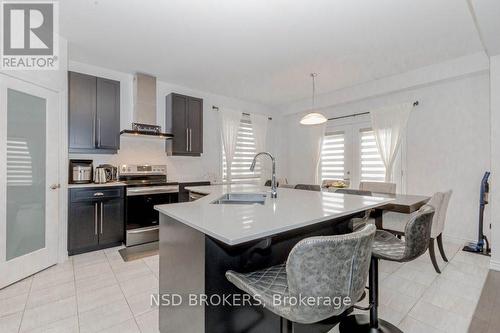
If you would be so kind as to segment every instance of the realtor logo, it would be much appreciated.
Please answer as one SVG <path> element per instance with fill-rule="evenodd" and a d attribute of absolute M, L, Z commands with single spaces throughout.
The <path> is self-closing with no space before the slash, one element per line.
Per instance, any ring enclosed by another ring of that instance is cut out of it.
<path fill-rule="evenodd" d="M 1 69 L 7 70 L 51 70 L 58 69 L 58 15 L 58 3 L 51 1 L 30 2 L 26 1 L 3 1 L 1 4 L 2 14 L 2 38 Z"/>

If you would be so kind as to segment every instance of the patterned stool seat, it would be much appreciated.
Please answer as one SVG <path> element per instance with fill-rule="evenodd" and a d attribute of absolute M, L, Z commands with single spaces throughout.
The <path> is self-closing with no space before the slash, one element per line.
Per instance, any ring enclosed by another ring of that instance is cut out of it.
<path fill-rule="evenodd" d="M 266 308 L 270 309 L 274 312 L 283 317 L 288 318 L 290 317 L 290 306 L 284 306 L 282 303 L 281 306 L 274 306 L 273 301 L 273 297 L 278 294 L 282 300 L 284 296 L 289 296 L 288 283 L 286 268 L 286 264 L 283 264 L 248 273 L 240 273 L 232 271 L 226 272 L 226 278 L 237 287 L 242 290 L 253 296 L 258 295 L 259 299 Z"/>
<path fill-rule="evenodd" d="M 226 271 L 226 278 L 235 286 L 258 300 L 262 306 L 281 317 L 282 330 L 292 333 L 293 329 L 291 322 L 306 324 L 315 323 L 344 313 L 352 304 L 346 300 L 359 299 L 364 290 L 366 283 L 371 255 L 371 251 L 376 228 L 372 225 L 368 225 L 353 233 L 341 235 L 309 237 L 298 242 L 290 251 L 286 263 L 251 272 L 242 273 L 231 271 Z"/>
<path fill-rule="evenodd" d="M 406 245 L 405 242 L 388 232 L 384 231 L 378 230 L 375 235 L 373 246 L 373 256 L 374 256 L 380 259 L 384 259 L 394 261 L 399 261 L 404 258 Z"/>

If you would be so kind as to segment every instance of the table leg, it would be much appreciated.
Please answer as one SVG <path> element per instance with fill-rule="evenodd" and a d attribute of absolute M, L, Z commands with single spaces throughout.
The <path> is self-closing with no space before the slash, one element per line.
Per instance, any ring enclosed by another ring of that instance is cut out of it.
<path fill-rule="evenodd" d="M 372 213 L 372 216 L 375 220 L 375 224 L 378 230 L 379 229 L 383 229 L 383 219 L 382 221 L 383 210 L 377 209 Z"/>

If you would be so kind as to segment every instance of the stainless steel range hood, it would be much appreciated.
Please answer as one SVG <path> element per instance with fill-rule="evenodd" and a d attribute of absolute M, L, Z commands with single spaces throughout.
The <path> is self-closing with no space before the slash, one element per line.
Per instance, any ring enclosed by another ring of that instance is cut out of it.
<path fill-rule="evenodd" d="M 121 131 L 120 134 L 124 136 L 141 137 L 165 139 L 169 139 L 173 138 L 173 134 L 161 132 L 161 126 L 157 126 L 156 111 L 156 77 L 145 74 L 137 73 L 134 77 L 134 94 L 133 98 L 134 102 L 133 121 L 131 129 L 126 129 Z"/>

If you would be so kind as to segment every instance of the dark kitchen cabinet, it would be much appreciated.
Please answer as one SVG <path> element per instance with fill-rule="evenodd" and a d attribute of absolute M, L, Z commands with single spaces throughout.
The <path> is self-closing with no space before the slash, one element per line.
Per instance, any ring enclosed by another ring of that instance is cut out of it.
<path fill-rule="evenodd" d="M 166 131 L 171 132 L 174 136 L 173 140 L 168 140 L 166 146 L 167 155 L 194 156 L 200 156 L 203 152 L 203 99 L 172 93 L 166 97 Z"/>
<path fill-rule="evenodd" d="M 98 232 L 98 227 L 96 223 L 98 219 L 98 202 L 86 201 L 88 202 L 80 202 L 70 203 L 68 231 L 68 251 L 70 255 L 78 253 L 84 252 L 93 248 L 97 248 L 99 243 Z"/>
<path fill-rule="evenodd" d="M 74 188 L 69 190 L 68 241 L 68 253 L 72 255 L 104 248 L 121 245 L 124 239 L 125 230 L 124 215 L 124 191 L 123 187 L 106 187 L 104 188 Z"/>
<path fill-rule="evenodd" d="M 118 150 L 120 146 L 120 84 L 119 82 L 102 78 L 97 78 L 97 127 L 96 131 L 97 135 L 97 148 L 101 149 Z"/>
<path fill-rule="evenodd" d="M 199 182 L 179 183 L 179 202 L 186 202 L 190 201 L 189 196 L 189 191 L 184 187 L 204 186 L 206 186 L 212 184 L 208 181 L 199 181 Z"/>
<path fill-rule="evenodd" d="M 120 146 L 120 82 L 111 80 L 74 72 L 69 72 L 68 76 L 69 122 L 69 153 L 116 153 Z"/>
<path fill-rule="evenodd" d="M 101 202 L 101 224 L 100 228 L 101 232 L 99 240 L 100 244 L 107 244 L 120 243 L 123 241 L 125 225 L 124 227 L 124 201 L 120 198 L 115 199 L 107 200 Z"/>
<path fill-rule="evenodd" d="M 79 73 L 69 72 L 69 122 L 69 146 L 70 150 L 91 150 L 95 148 L 95 133 L 96 111 L 96 97 L 97 93 L 96 86 L 96 77 Z"/>

